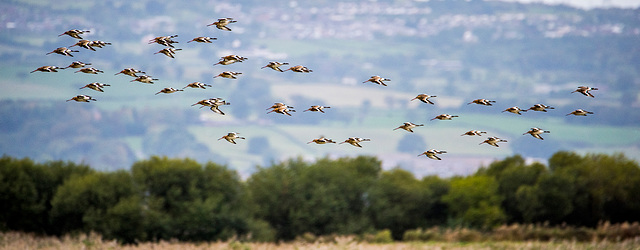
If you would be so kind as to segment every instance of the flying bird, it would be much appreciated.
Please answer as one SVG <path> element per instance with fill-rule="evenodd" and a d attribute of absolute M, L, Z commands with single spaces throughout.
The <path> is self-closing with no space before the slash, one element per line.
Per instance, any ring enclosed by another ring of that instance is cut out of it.
<path fill-rule="evenodd" d="M 202 37 L 197 37 L 187 42 L 188 43 L 192 42 L 205 43 L 212 43 L 211 39 L 212 40 L 217 40 L 217 38 L 212 37 L 200 36 Z"/>
<path fill-rule="evenodd" d="M 148 44 L 155 43 L 165 46 L 170 47 L 175 47 L 171 44 L 179 42 L 173 40 L 171 39 L 179 36 L 177 35 L 172 35 L 170 36 L 164 36 L 156 37 L 150 40 Z"/>
<path fill-rule="evenodd" d="M 102 88 L 106 86 L 110 86 L 109 84 L 105 84 L 96 82 L 92 82 L 80 88 L 80 89 L 87 88 L 101 92 L 105 92 L 104 91 Z"/>
<path fill-rule="evenodd" d="M 402 125 L 392 130 L 403 129 L 407 131 L 413 133 L 413 128 L 421 126 L 425 126 L 422 124 L 415 124 L 411 122 L 404 122 L 403 125 Z"/>
<path fill-rule="evenodd" d="M 363 82 L 363 83 L 370 82 L 380 85 L 387 86 L 384 82 L 385 81 L 390 81 L 390 79 L 381 77 L 376 75 L 377 76 L 371 76 L 371 78 Z"/>
<path fill-rule="evenodd" d="M 488 106 L 492 106 L 494 104 L 491 104 L 496 102 L 496 101 L 484 99 L 476 99 L 468 103 L 467 104 L 467 105 L 472 104 L 476 104 Z"/>
<path fill-rule="evenodd" d="M 288 71 L 290 70 L 294 72 L 303 73 L 308 73 L 313 72 L 313 71 L 304 66 L 300 65 L 295 65 L 297 66 L 290 67 L 290 68 L 283 71 Z"/>
<path fill-rule="evenodd" d="M 419 155 L 417 156 L 419 157 L 423 155 L 427 156 L 429 158 L 437 160 L 443 160 L 437 156 L 437 154 L 441 154 L 448 153 L 445 151 L 441 151 L 433 149 L 426 151 Z"/>
<path fill-rule="evenodd" d="M 484 141 L 479 144 L 480 145 L 486 143 L 493 146 L 498 147 L 499 147 L 498 142 L 507 142 L 507 140 L 501 139 L 497 137 L 489 137 Z"/>
<path fill-rule="evenodd" d="M 278 67 L 285 65 L 286 65 L 290 64 L 286 62 L 282 63 L 274 61 L 271 61 L 273 62 L 269 62 L 265 67 L 264 65 L 261 69 L 267 68 L 267 67 L 280 72 L 284 72 L 283 70 Z"/>
<path fill-rule="evenodd" d="M 530 110 L 543 112 L 547 112 L 547 109 L 556 109 L 553 107 L 542 104 L 534 104 L 533 106 L 528 109 L 527 110 L 527 111 Z"/>
<path fill-rule="evenodd" d="M 307 144 L 314 143 L 319 144 L 336 143 L 336 142 L 331 139 L 325 138 L 323 135 L 322 137 L 315 139 L 309 142 L 307 142 Z"/>
<path fill-rule="evenodd" d="M 512 107 L 511 107 L 504 110 L 501 112 L 510 112 L 516 114 L 521 115 L 521 112 L 527 112 L 527 110 L 523 110 L 516 106 Z"/>
<path fill-rule="evenodd" d="M 482 136 L 480 135 L 485 134 L 488 132 L 475 130 L 471 130 L 469 131 L 468 131 L 461 135 L 462 136 L 468 135 L 471 136 Z"/>
<path fill-rule="evenodd" d="M 197 88 L 206 89 L 206 87 L 212 87 L 212 85 L 206 84 L 199 82 L 193 82 L 184 87 L 183 89 L 188 88 Z"/>
<path fill-rule="evenodd" d="M 104 73 L 104 71 L 96 69 L 97 68 L 90 67 L 86 67 L 88 68 L 83 68 L 73 73 L 75 73 L 80 72 L 88 74 L 93 74 Z"/>
<path fill-rule="evenodd" d="M 159 51 L 154 53 L 154 54 L 158 54 L 160 53 L 165 55 L 171 58 L 175 58 L 176 51 L 179 51 L 183 49 L 170 48 L 166 48 Z"/>
<path fill-rule="evenodd" d="M 37 71 L 44 72 L 58 72 L 57 69 L 61 69 L 59 67 L 55 66 L 42 66 L 30 72 L 31 73 L 33 73 Z"/>
<path fill-rule="evenodd" d="M 180 91 L 184 91 L 181 89 L 176 89 L 171 87 L 168 87 L 164 88 L 155 94 L 156 95 L 160 94 L 161 93 L 169 94 L 170 93 L 174 93 Z"/>
<path fill-rule="evenodd" d="M 541 140 L 545 140 L 540 136 L 542 133 L 550 133 L 550 131 L 548 131 L 535 127 L 533 128 L 532 128 L 528 131 L 523 134 L 524 135 L 529 134 L 534 137 Z"/>
<path fill-rule="evenodd" d="M 132 68 L 126 68 L 120 71 L 120 72 L 115 74 L 115 75 L 122 74 L 134 77 L 138 77 L 139 76 L 135 74 L 139 73 L 146 74 L 146 73 L 140 70 L 139 70 Z"/>
<path fill-rule="evenodd" d="M 577 89 L 570 93 L 573 93 L 578 92 L 586 96 L 594 98 L 593 97 L 595 96 L 589 92 L 592 90 L 598 90 L 598 88 L 589 87 L 585 86 L 579 86 Z"/>
<path fill-rule="evenodd" d="M 308 111 L 317 112 L 326 113 L 322 110 L 325 108 L 331 108 L 329 107 L 322 106 L 316 105 L 312 105 L 309 109 L 302 111 L 304 112 Z"/>
<path fill-rule="evenodd" d="M 439 115 L 431 119 L 432 120 L 438 119 L 439 120 L 452 120 L 452 118 L 456 117 L 460 117 L 456 115 L 442 114 L 440 115 Z"/>
<path fill-rule="evenodd" d="M 217 21 L 207 25 L 208 26 L 213 26 L 215 25 L 217 29 L 228 31 L 232 31 L 231 29 L 227 27 L 227 25 L 233 23 L 238 22 L 232 19 L 234 18 L 219 18 Z"/>
<path fill-rule="evenodd" d="M 88 30 L 85 31 L 76 29 L 71 29 L 73 30 L 69 30 L 57 36 L 69 35 L 68 36 L 79 39 L 83 39 L 84 38 L 80 37 L 80 34 L 89 33 L 91 32 Z"/>
<path fill-rule="evenodd" d="M 48 55 L 54 53 L 62 55 L 67 56 L 73 57 L 72 52 L 80 52 L 76 50 L 71 50 L 65 47 L 60 47 L 46 54 Z"/>
<path fill-rule="evenodd" d="M 96 51 L 92 46 L 91 48 L 92 41 L 86 40 L 83 39 L 68 47 L 80 46 L 78 47 L 80 47 L 91 50 Z"/>
<path fill-rule="evenodd" d="M 240 72 L 225 71 L 213 77 L 214 78 L 220 77 L 232 79 L 237 79 L 237 77 L 235 76 L 242 74 L 241 72 Z"/>
<path fill-rule="evenodd" d="M 587 111 L 581 109 L 577 109 L 568 114 L 566 114 L 566 116 L 570 115 L 581 116 L 587 116 L 587 114 L 593 114 L 593 112 Z"/>
<path fill-rule="evenodd" d="M 219 140 L 224 139 L 229 142 L 235 144 L 236 144 L 235 139 L 246 139 L 243 137 L 238 136 L 239 133 L 233 132 L 231 132 L 224 136 L 223 136 L 217 140 Z"/>
<path fill-rule="evenodd" d="M 232 64 L 238 62 L 242 62 L 248 59 L 248 58 L 243 57 L 235 55 L 229 55 L 227 56 L 221 57 L 220 61 L 214 64 L 215 65 L 219 64 L 222 65 L 227 65 Z"/>
<path fill-rule="evenodd" d="M 78 102 L 85 102 L 96 101 L 96 99 L 94 99 L 90 96 L 86 95 L 78 95 L 68 100 L 67 101 L 67 102 L 72 100 Z"/>
<path fill-rule="evenodd" d="M 297 112 L 294 110 L 289 108 L 289 106 L 278 106 L 280 107 L 273 108 L 271 111 L 267 112 L 267 114 L 273 112 L 283 114 L 290 116 L 292 115 L 288 112 Z"/>
<path fill-rule="evenodd" d="M 146 75 L 139 75 L 141 76 L 137 76 L 136 79 L 130 81 L 130 82 L 137 81 L 142 83 L 153 84 L 155 83 L 152 81 L 158 80 L 160 79 L 151 78 L 153 77 Z"/>
<path fill-rule="evenodd" d="M 75 61 L 73 62 L 69 65 L 66 67 L 65 67 L 61 69 L 72 68 L 80 68 L 84 67 L 88 65 L 91 65 L 91 63 L 86 63 L 79 61 Z"/>
<path fill-rule="evenodd" d="M 433 98 L 438 96 L 433 96 L 425 94 L 418 94 L 417 96 L 410 100 L 411 101 L 415 100 L 419 100 L 425 103 L 434 105 L 434 103 L 428 98 Z"/>
<path fill-rule="evenodd" d="M 362 146 L 358 143 L 366 141 L 372 141 L 369 139 L 362 138 L 356 137 L 350 137 L 347 139 L 343 142 L 342 142 L 338 144 L 348 143 L 354 146 L 362 148 Z"/>

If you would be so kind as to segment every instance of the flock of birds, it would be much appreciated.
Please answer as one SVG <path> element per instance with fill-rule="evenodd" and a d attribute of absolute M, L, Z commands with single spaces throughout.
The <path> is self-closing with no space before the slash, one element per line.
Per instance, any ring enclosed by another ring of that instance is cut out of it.
<path fill-rule="evenodd" d="M 58 48 L 46 54 L 59 54 L 64 56 L 73 57 L 73 53 L 80 51 L 69 49 L 75 46 L 94 51 L 98 48 L 102 48 L 112 43 L 96 40 L 92 41 L 84 39 L 80 36 L 91 31 L 73 29 L 60 34 L 59 36 L 67 35 L 80 41 L 68 47 L 62 47 Z M 92 64 L 75 61 L 66 67 L 48 66 L 40 67 L 30 72 L 56 72 L 60 69 L 74 68 L 79 69 L 75 73 L 97 74 L 105 72 L 89 66 Z M 176 52 L 182 50 L 172 45 L 179 42 L 172 39 L 179 35 L 156 37 L 150 40 L 149 44 L 155 43 L 166 47 L 153 54 L 162 54 L 171 58 L 175 58 Z M 132 68 L 125 68 L 114 75 L 121 74 L 135 78 L 130 82 L 135 81 L 152 85 L 157 79 L 140 70 Z M 212 111 L 222 115 L 226 115 L 219 107 L 232 104 L 221 98 L 210 98 L 199 101 L 191 106 L 200 105 L 200 108 L 207 107 Z M 280 72 L 290 71 L 301 73 L 309 73 L 314 72 L 303 65 L 296 65 L 284 70 L 280 68 L 290 63 L 272 61 L 260 69 L 268 68 Z M 525 110 L 516 106 L 508 108 L 502 111 L 521 115 L 522 112 L 533 111 L 546 112 L 553 107 L 542 104 L 536 104 Z M 204 89 L 213 85 L 198 82 L 193 82 L 180 89 L 169 87 L 164 88 L 155 94 L 169 94 L 182 91 L 187 88 Z M 289 116 L 295 111 L 294 107 L 278 102 L 267 108 L 268 113 L 276 113 Z M 222 56 L 214 65 L 227 65 L 244 62 L 247 58 L 236 55 Z M 213 26 L 224 31 L 232 31 L 227 25 L 238 22 L 232 18 L 221 18 L 206 26 Z M 103 88 L 111 85 L 92 81 L 79 89 L 86 88 L 100 92 L 104 92 Z M 371 139 L 356 137 L 351 137 L 338 144 L 348 143 L 357 147 L 362 147 L 361 142 L 371 141 Z M 392 80 L 376 75 L 364 81 L 383 86 L 389 86 L 385 83 Z M 79 94 L 66 101 L 86 102 L 97 101 L 91 95 Z M 420 154 L 432 159 L 441 160 L 437 155 L 447 153 L 443 150 L 431 149 Z M 542 140 L 541 134 L 551 132 L 540 128 L 534 127 L 522 135 L 529 134 L 535 138 Z M 235 144 L 237 139 L 247 139 L 234 132 L 230 132 L 217 140 L 224 139 L 229 142 Z M 508 141 L 494 136 L 491 136 L 479 144 L 487 144 L 495 147 L 499 147 L 498 143 Z M 413 133 L 414 128 L 424 126 L 424 124 L 415 124 L 411 122 L 406 122 L 393 130 L 402 129 Z M 438 96 L 419 94 L 409 101 L 418 100 L 427 104 L 436 104 L 430 99 Z M 590 91 L 599 89 L 580 85 L 573 93 L 577 92 L 589 97 L 594 97 Z M 236 79 L 242 72 L 225 71 L 213 77 Z M 467 104 L 475 104 L 487 106 L 492 106 L 497 101 L 484 99 L 475 99 Z M 323 136 L 312 140 L 306 143 L 327 144 L 337 142 Z M 209 43 L 218 38 L 201 36 L 186 42 Z M 324 113 L 327 106 L 314 105 L 303 111 L 318 112 Z M 584 116 L 594 113 L 581 109 L 577 109 L 566 115 Z M 451 120 L 458 115 L 440 114 L 430 120 Z M 470 130 L 460 136 L 482 136 L 487 131 Z"/>

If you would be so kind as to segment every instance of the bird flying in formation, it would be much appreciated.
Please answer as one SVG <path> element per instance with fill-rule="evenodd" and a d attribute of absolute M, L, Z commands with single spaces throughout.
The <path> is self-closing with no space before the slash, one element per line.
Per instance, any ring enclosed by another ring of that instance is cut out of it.
<path fill-rule="evenodd" d="M 362 146 L 358 143 L 366 141 L 372 141 L 369 139 L 362 138 L 356 137 L 350 137 L 347 139 L 343 142 L 342 142 L 338 144 L 348 143 L 354 146 L 362 148 Z"/>
<path fill-rule="evenodd" d="M 438 96 L 433 96 L 425 94 L 418 94 L 417 96 L 410 100 L 411 101 L 415 100 L 419 100 L 425 103 L 434 105 L 434 103 L 428 98 L 433 98 Z"/>
<path fill-rule="evenodd" d="M 542 140 L 544 140 L 540 135 L 543 133 L 550 133 L 550 131 L 548 131 L 536 127 L 532 128 L 528 131 L 522 134 L 524 135 L 529 134 L 535 138 Z"/>
<path fill-rule="evenodd" d="M 107 86 L 111 86 L 109 84 L 105 84 L 96 82 L 92 82 L 80 88 L 81 89 L 87 88 L 101 92 L 104 92 L 103 87 Z"/>
<path fill-rule="evenodd" d="M 516 114 L 521 115 L 521 112 L 526 112 L 526 110 L 522 110 L 522 109 L 516 106 L 512 107 L 511 107 L 504 110 L 501 112 L 508 112 Z"/>
<path fill-rule="evenodd" d="M 429 158 L 437 160 L 443 160 L 437 156 L 437 154 L 441 154 L 448 153 L 445 151 L 441 151 L 433 149 L 426 151 L 419 155 L 417 156 L 419 157 L 423 155 L 427 156 Z"/>
<path fill-rule="evenodd" d="M 331 139 L 325 138 L 323 135 L 322 137 L 311 140 L 313 141 L 307 142 L 307 144 L 311 143 L 322 144 L 333 143 L 337 143 Z"/>
<path fill-rule="evenodd" d="M 497 137 L 489 137 L 484 141 L 479 144 L 480 145 L 486 143 L 493 146 L 498 147 L 499 147 L 498 142 L 507 142 L 507 140 L 501 139 Z"/>
<path fill-rule="evenodd" d="M 238 22 L 232 19 L 234 18 L 219 18 L 217 21 L 207 25 L 208 26 L 216 26 L 217 29 L 228 31 L 232 31 L 231 29 L 227 27 L 227 25 L 233 23 Z"/>
<path fill-rule="evenodd" d="M 468 103 L 467 104 L 467 105 L 472 104 L 476 104 L 488 106 L 492 106 L 494 104 L 491 104 L 496 102 L 496 101 L 484 99 L 476 99 Z"/>
<path fill-rule="evenodd" d="M 309 109 L 302 111 L 304 112 L 308 111 L 317 112 L 326 113 L 322 110 L 325 108 L 329 108 L 331 107 L 327 107 L 318 105 L 312 105 Z"/>
<path fill-rule="evenodd" d="M 273 62 L 269 62 L 265 67 L 264 65 L 261 69 L 267 68 L 267 67 L 280 72 L 284 72 L 283 70 L 278 67 L 285 65 L 286 65 L 290 64 L 286 62 L 282 63 L 274 61 L 271 61 Z"/>
<path fill-rule="evenodd" d="M 92 96 L 84 95 L 78 95 L 68 100 L 67 101 L 67 102 L 72 100 L 78 102 L 86 102 L 95 101 L 97 100 L 91 97 Z"/>
<path fill-rule="evenodd" d="M 412 129 L 416 127 L 423 126 L 425 125 L 421 124 L 415 124 L 411 122 L 404 122 L 403 124 L 398 127 L 392 130 L 403 129 L 409 132 L 415 132 Z"/>
<path fill-rule="evenodd" d="M 37 71 L 44 72 L 58 72 L 57 69 L 61 69 L 59 67 L 55 66 L 42 66 L 30 72 L 31 73 L 33 73 Z"/>
<path fill-rule="evenodd" d="M 57 36 L 69 35 L 68 36 L 79 39 L 83 39 L 80 35 L 80 34 L 89 33 L 91 32 L 88 30 L 85 31 L 76 29 L 71 29 L 73 30 L 69 30 Z"/>
<path fill-rule="evenodd" d="M 223 136 L 217 140 L 219 140 L 224 139 L 229 142 L 233 144 L 236 144 L 235 139 L 246 139 L 243 137 L 238 136 L 239 133 L 233 132 L 229 132 L 227 135 Z"/>
<path fill-rule="evenodd" d="M 579 86 L 577 89 L 570 93 L 573 93 L 578 92 L 586 96 L 594 98 L 593 97 L 595 96 L 589 92 L 592 90 L 598 90 L 598 88 L 596 88 L 585 86 Z"/>
<path fill-rule="evenodd" d="M 390 81 L 390 79 L 381 77 L 376 75 L 377 76 L 371 76 L 370 79 L 367 80 L 362 83 L 371 82 L 379 85 L 388 86 L 383 82 L 386 81 Z"/>

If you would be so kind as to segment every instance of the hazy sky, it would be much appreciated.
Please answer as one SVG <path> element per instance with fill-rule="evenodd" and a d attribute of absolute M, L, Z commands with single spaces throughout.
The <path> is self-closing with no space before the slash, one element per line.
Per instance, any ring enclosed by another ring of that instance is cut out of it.
<path fill-rule="evenodd" d="M 500 1 L 514 2 L 514 1 L 526 3 L 538 2 L 542 2 L 550 4 L 565 4 L 570 5 L 576 7 L 588 9 L 592 8 L 605 7 L 611 7 L 632 8 L 636 8 L 640 7 L 640 0 L 502 0 Z"/>

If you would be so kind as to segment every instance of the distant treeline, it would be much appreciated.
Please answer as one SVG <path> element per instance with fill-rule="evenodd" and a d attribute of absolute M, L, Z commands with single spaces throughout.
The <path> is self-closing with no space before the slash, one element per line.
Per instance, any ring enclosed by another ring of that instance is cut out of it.
<path fill-rule="evenodd" d="M 443 179 L 433 175 L 418 179 L 410 172 L 400 169 L 382 170 L 380 161 L 374 157 L 362 156 L 352 158 L 322 159 L 312 162 L 294 159 L 260 168 L 246 180 L 242 180 L 235 171 L 214 163 L 201 164 L 191 159 L 179 159 L 156 156 L 134 163 L 128 171 L 99 172 L 86 165 L 60 161 L 37 163 L 27 158 L 19 159 L 8 156 L 0 157 L 0 231 L 12 230 L 51 235 L 61 235 L 93 231 L 109 239 L 129 242 L 177 239 L 183 241 L 207 241 L 226 240 L 232 237 L 257 241 L 290 240 L 311 235 L 374 235 L 386 231 L 395 240 L 431 239 L 446 235 L 445 231 L 436 232 L 434 228 L 469 228 L 476 232 L 501 232 L 518 233 L 524 240 L 547 226 L 558 226 L 582 233 L 599 232 L 610 224 L 640 221 L 640 165 L 621 154 L 579 154 L 562 151 L 554 154 L 548 161 L 548 165 L 541 163 L 526 164 L 524 159 L 518 155 L 497 161 L 469 176 Z M 508 228 L 504 224 L 537 224 L 546 226 Z"/>

